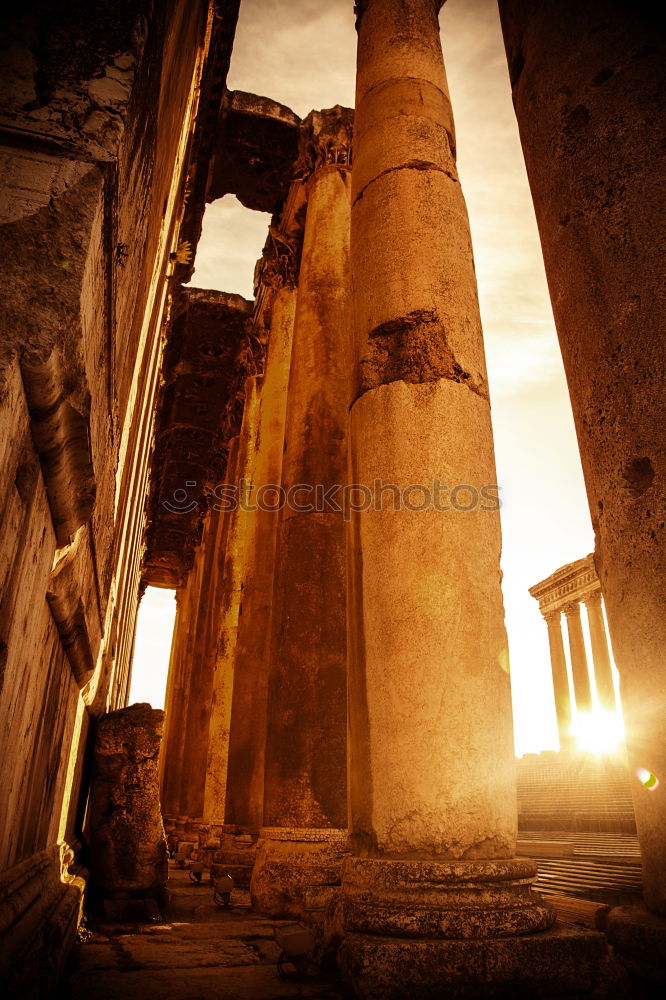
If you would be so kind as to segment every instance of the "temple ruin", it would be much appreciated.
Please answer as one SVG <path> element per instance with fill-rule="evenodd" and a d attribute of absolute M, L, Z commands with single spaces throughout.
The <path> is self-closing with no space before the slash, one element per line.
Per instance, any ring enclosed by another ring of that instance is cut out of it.
<path fill-rule="evenodd" d="M 0 117 L 2 170 L 0 396 L 2 468 L 0 549 L 0 792 L 0 976 L 13 997 L 54 996 L 85 909 L 111 920 L 152 920 L 164 912 L 168 867 L 211 877 L 223 906 L 231 884 L 248 890 L 256 914 L 309 929 L 338 986 L 360 1000 L 415 1000 L 433 997 L 644 997 L 666 983 L 666 822 L 663 335 L 657 252 L 662 188 L 657 135 L 666 61 L 651 7 L 604 0 L 498 0 L 512 91 L 570 395 L 595 538 L 595 552 L 531 588 L 547 624 L 561 746 L 572 750 L 572 712 L 591 708 L 590 665 L 600 706 L 617 710 L 609 649 L 619 669 L 630 778 L 616 831 L 638 835 L 644 895 L 590 923 L 572 922 L 533 887 L 538 869 L 523 839 L 549 827 L 518 820 L 509 663 L 500 570 L 500 514 L 497 504 L 479 504 L 462 515 L 405 499 L 414 485 L 442 479 L 482 491 L 497 480 L 485 357 L 469 222 L 456 166 L 456 137 L 437 20 L 442 0 L 356 0 L 356 107 L 315 108 L 304 118 L 270 98 L 226 88 L 240 0 L 108 0 L 92 5 L 36 0 L 5 20 Z M 206 205 L 226 194 L 271 217 L 251 299 L 189 285 Z M 148 585 L 176 589 L 177 603 L 165 712 L 128 704 L 138 603 Z M 182 996 L 229 997 L 211 980 Z M 588 662 L 579 619 L 585 602 L 593 661 Z M 565 660 L 561 614 L 565 614 L 573 688 Z"/>

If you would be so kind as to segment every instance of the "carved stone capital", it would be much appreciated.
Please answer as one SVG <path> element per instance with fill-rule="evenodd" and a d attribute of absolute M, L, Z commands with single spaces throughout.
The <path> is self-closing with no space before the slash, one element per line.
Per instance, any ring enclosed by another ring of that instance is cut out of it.
<path fill-rule="evenodd" d="M 553 627 L 555 626 L 560 627 L 561 621 L 561 611 L 559 610 L 551 610 L 542 612 L 545 621 L 548 627 Z"/>
<path fill-rule="evenodd" d="M 356 30 L 358 31 L 363 15 L 368 5 L 369 0 L 355 0 L 354 5 L 355 22 Z M 447 0 L 433 0 L 436 14 L 438 14 L 446 1 Z"/>
<path fill-rule="evenodd" d="M 234 364 L 234 370 L 229 397 L 221 418 L 222 440 L 226 442 L 225 450 L 227 454 L 232 437 L 240 432 L 245 402 L 245 385 L 248 377 L 263 374 L 266 356 L 267 336 L 266 332 L 261 326 L 255 327 L 251 318 L 246 323 Z"/>
<path fill-rule="evenodd" d="M 563 606 L 562 610 L 567 618 L 580 618 L 580 601 L 572 601 Z"/>
<path fill-rule="evenodd" d="M 352 160 L 353 121 L 354 110 L 337 105 L 332 108 L 319 111 L 312 111 L 301 123 L 298 157 L 294 166 L 294 179 L 306 180 L 320 167 L 330 164 L 350 168 Z"/>
<path fill-rule="evenodd" d="M 270 225 L 268 237 L 261 257 L 256 265 L 254 278 L 255 294 L 262 284 L 275 289 L 286 287 L 295 287 L 298 279 L 299 252 L 300 248 L 295 241 L 288 238 L 273 225 Z"/>
<path fill-rule="evenodd" d="M 602 595 L 600 589 L 592 592 L 585 596 L 583 600 L 585 604 L 588 608 L 601 608 L 601 599 Z"/>

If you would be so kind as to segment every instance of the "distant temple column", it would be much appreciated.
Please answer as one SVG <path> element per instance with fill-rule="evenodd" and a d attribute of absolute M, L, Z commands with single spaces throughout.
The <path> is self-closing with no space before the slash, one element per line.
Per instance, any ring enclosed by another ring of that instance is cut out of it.
<path fill-rule="evenodd" d="M 602 608 L 601 593 L 597 591 L 585 597 L 584 601 L 587 611 L 591 642 L 595 682 L 599 703 L 602 708 L 614 713 L 617 708 L 606 630 Z"/>
<path fill-rule="evenodd" d="M 345 531 L 340 491 L 328 505 L 321 494 L 345 483 L 350 360 L 349 298 L 350 151 L 352 112 L 340 107 L 312 114 L 303 122 L 298 172 L 308 176 L 308 203 L 298 288 L 282 476 L 287 501 L 280 518 L 270 658 L 263 831 L 252 879 L 252 899 L 260 910 L 274 915 L 302 913 L 306 886 L 339 882 L 343 847 L 347 841 L 346 760 L 346 612 Z"/>
<path fill-rule="evenodd" d="M 663 420 L 663 353 L 664 301 L 656 291 L 663 269 L 663 173 L 659 108 L 664 104 L 664 39 L 651 6 L 595 0 L 535 3 L 530 0 L 499 0 L 515 109 L 538 224 L 555 320 L 571 400 L 596 543 L 595 554 L 614 655 L 620 675 L 627 746 L 634 774 L 636 821 L 643 859 L 644 893 L 647 906 L 666 917 L 666 740 L 664 734 L 666 619 L 666 557 L 664 505 L 666 459 Z"/>
<path fill-rule="evenodd" d="M 577 710 L 581 712 L 592 712 L 592 699 L 589 672 L 582 629 L 580 610 L 580 604 L 577 600 L 564 605 L 563 610 L 566 617 L 569 642 L 572 676 Z"/>
<path fill-rule="evenodd" d="M 556 713 L 560 746 L 563 751 L 570 748 L 573 742 L 571 701 L 561 625 L 561 614 L 559 610 L 544 613 L 544 619 L 547 624 Z"/>
<path fill-rule="evenodd" d="M 530 888 L 535 872 L 534 862 L 515 859 L 516 815 L 515 769 L 507 642 L 501 591 L 499 510 L 478 503 L 462 512 L 455 504 L 458 483 L 480 496 L 482 485 L 496 483 L 486 369 L 468 219 L 456 169 L 454 129 L 442 57 L 435 0 L 366 0 L 358 5 L 358 60 L 352 196 L 351 251 L 357 379 L 350 426 L 350 474 L 353 484 L 394 486 L 375 507 L 353 515 L 350 528 L 349 783 L 354 857 L 345 863 L 343 882 L 344 939 L 337 957 L 345 979 L 363 1000 L 441 996 L 463 980 L 468 989 L 508 988 L 543 974 L 554 914 Z M 503 939 L 521 934 L 519 947 Z"/>
<path fill-rule="evenodd" d="M 548 625 L 548 630 L 560 743 L 565 749 L 560 721 L 560 712 L 566 701 L 571 716 L 569 684 L 560 631 L 560 613 L 565 612 L 567 623 L 576 707 L 581 712 L 593 712 L 590 675 L 584 643 L 580 611 L 581 601 L 586 606 L 592 644 L 594 675 L 599 704 L 606 710 L 616 712 L 616 707 L 610 658 L 602 609 L 601 589 L 592 554 L 584 558 L 562 566 L 547 578 L 531 587 L 529 592 L 539 603 L 540 610 Z"/>

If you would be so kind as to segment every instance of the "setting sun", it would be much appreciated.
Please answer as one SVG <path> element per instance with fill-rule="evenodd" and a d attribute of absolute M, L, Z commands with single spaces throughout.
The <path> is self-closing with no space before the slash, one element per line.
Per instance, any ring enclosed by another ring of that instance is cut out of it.
<path fill-rule="evenodd" d="M 575 740 L 580 750 L 599 755 L 616 753 L 621 747 L 624 739 L 622 724 L 618 714 L 598 709 L 592 712 L 578 713 L 574 726 Z"/>

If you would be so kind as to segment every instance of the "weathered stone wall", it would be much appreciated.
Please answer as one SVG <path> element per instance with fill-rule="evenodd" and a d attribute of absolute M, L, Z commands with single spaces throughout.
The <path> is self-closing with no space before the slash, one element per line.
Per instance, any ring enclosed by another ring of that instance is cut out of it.
<path fill-rule="evenodd" d="M 82 821 L 78 800 L 90 719 L 126 702 L 136 614 L 145 492 L 169 273 L 178 252 L 186 169 L 199 98 L 198 86 L 213 36 L 225 72 L 238 5 L 216 15 L 206 1 L 150 4 L 141 0 L 108 0 L 97 5 L 36 3 L 7 20 L 0 86 L 0 229 L 2 324 L 0 339 L 0 723 L 4 749 L 0 765 L 3 806 L 0 825 L 0 932 L 8 959 L 16 969 L 44 930 L 39 914 L 53 913 L 57 894 L 75 894 L 63 943 L 74 928 L 80 891 L 67 883 L 58 843 L 76 841 Z M 49 959 L 38 975 L 45 985 L 58 961 Z"/>
<path fill-rule="evenodd" d="M 664 175 L 660 157 L 663 144 L 663 107 L 666 88 L 664 41 L 653 5 L 601 0 L 532 3 L 527 0 L 499 0 L 516 114 L 538 223 L 556 326 L 569 389 L 595 537 L 595 563 L 603 594 L 614 656 L 620 676 L 630 764 L 658 777 L 661 787 L 633 781 L 636 821 L 643 859 L 646 903 L 666 917 L 666 742 L 664 738 L 664 649 L 666 645 L 664 480 L 666 469 L 663 426 L 664 370 L 663 221 Z"/>

